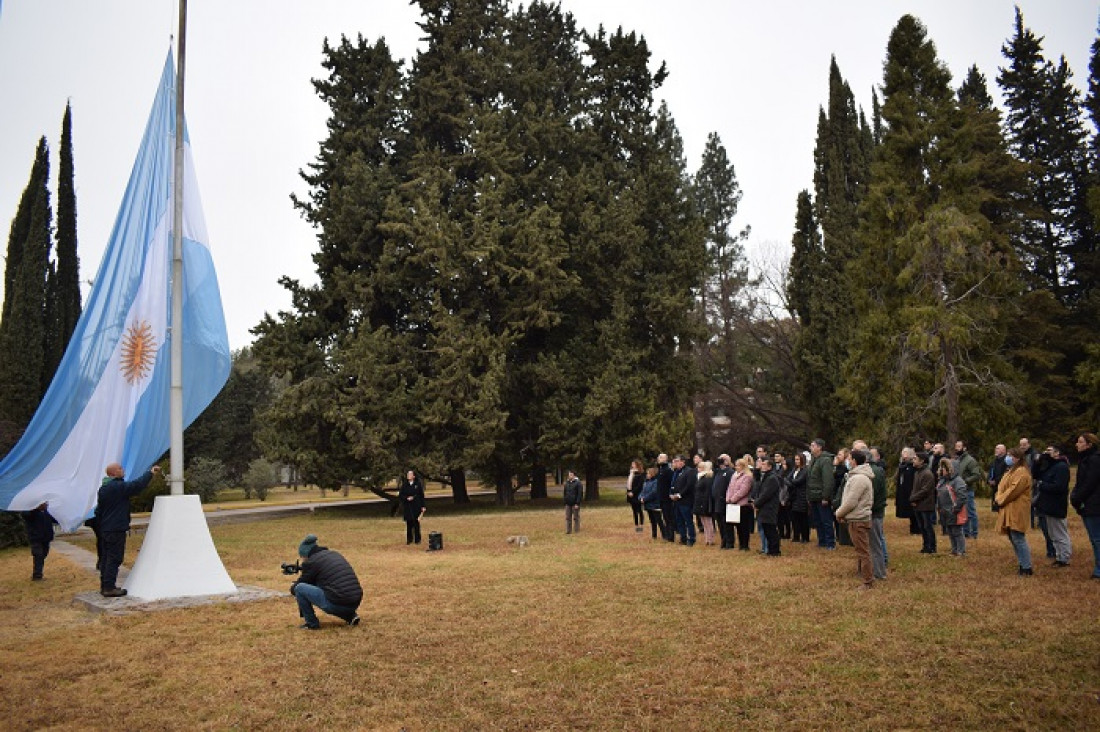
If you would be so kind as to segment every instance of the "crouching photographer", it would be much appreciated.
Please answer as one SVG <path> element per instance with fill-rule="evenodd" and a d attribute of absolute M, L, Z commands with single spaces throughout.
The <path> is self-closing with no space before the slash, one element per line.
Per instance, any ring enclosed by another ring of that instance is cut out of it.
<path fill-rule="evenodd" d="M 297 599 L 300 615 L 305 622 L 299 627 L 315 631 L 321 626 L 313 607 L 339 618 L 352 627 L 358 624 L 360 619 L 356 611 L 361 602 L 363 593 L 356 573 L 344 557 L 337 552 L 317 544 L 317 536 L 309 534 L 300 545 L 298 552 L 302 560 L 299 568 L 301 575 L 290 587 L 290 591 Z M 295 573 L 296 565 L 283 564 L 282 568 L 285 574 Z"/>

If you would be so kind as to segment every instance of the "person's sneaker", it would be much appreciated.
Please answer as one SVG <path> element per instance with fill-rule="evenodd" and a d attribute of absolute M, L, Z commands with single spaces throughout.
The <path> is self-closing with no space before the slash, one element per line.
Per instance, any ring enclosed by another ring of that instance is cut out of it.
<path fill-rule="evenodd" d="M 128 594 L 126 589 L 115 587 L 113 587 L 108 589 L 100 591 L 102 596 L 111 598 L 120 597 L 126 596 Z"/>
<path fill-rule="evenodd" d="M 1059 560 L 1055 560 L 1051 566 L 1057 568 L 1063 568 L 1069 566 L 1069 562 Z"/>
<path fill-rule="evenodd" d="M 301 629 L 312 630 L 319 630 L 320 628 L 319 624 L 317 625 L 312 624 L 308 623 L 304 623 L 298 627 Z"/>
<path fill-rule="evenodd" d="M 347 625 L 352 627 L 357 626 L 360 622 L 360 617 L 356 613 L 351 619 L 347 621 Z"/>

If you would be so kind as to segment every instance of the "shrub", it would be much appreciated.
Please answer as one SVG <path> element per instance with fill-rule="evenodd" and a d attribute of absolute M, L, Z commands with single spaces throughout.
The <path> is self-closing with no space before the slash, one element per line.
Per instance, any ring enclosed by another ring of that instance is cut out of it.
<path fill-rule="evenodd" d="M 278 482 L 278 471 L 274 464 L 263 458 L 257 458 L 250 462 L 243 479 L 243 486 L 246 498 L 250 498 L 253 492 L 259 500 L 265 501 L 270 487 Z"/>
<path fill-rule="evenodd" d="M 208 503 L 214 501 L 218 491 L 226 487 L 229 481 L 226 468 L 223 462 L 217 459 L 202 457 L 196 457 L 191 462 L 185 474 L 185 491 L 190 494 L 198 494 L 202 503 Z"/>

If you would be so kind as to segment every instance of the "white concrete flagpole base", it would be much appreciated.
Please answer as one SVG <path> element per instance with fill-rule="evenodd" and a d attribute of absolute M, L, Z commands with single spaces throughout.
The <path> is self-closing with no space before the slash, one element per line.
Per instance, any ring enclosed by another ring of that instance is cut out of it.
<path fill-rule="evenodd" d="M 130 596 L 150 600 L 208 595 L 234 594 L 238 590 L 224 567 L 213 543 L 199 497 L 195 495 L 166 495 L 156 497 L 143 543 L 132 569 L 124 585 Z"/>

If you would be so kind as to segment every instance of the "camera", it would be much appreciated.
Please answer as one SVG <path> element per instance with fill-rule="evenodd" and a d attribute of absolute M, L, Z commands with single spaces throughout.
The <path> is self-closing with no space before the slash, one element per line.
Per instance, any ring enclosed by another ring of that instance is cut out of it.
<path fill-rule="evenodd" d="M 289 563 L 283 562 L 280 566 L 283 575 L 293 575 L 298 573 L 302 570 L 299 564 L 296 560 L 294 563 Z"/>

